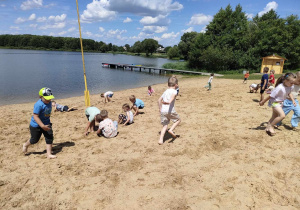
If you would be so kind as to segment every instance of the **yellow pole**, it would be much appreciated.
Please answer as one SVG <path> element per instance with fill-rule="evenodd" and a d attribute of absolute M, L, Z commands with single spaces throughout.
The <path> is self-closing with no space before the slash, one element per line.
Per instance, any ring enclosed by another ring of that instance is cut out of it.
<path fill-rule="evenodd" d="M 84 56 L 83 51 L 83 47 L 81 33 L 80 21 L 79 14 L 78 4 L 78 0 L 76 0 L 77 10 L 78 19 L 79 29 L 80 38 L 81 50 L 82 55 L 83 67 L 84 75 L 85 89 L 84 94 L 85 92 L 85 104 L 86 106 L 90 106 L 90 99 L 89 92 L 87 88 L 86 74 L 85 67 Z"/>

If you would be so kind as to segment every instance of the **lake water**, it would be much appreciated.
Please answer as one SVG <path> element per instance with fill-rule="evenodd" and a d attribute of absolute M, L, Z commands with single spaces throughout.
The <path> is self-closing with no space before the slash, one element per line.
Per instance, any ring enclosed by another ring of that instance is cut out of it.
<path fill-rule="evenodd" d="M 4 105 L 17 103 L 32 102 L 36 101 L 38 97 L 38 91 L 43 87 L 48 87 L 52 89 L 52 92 L 56 99 L 65 98 L 75 96 L 83 96 L 85 91 L 83 72 L 82 57 L 80 52 L 41 51 L 27 50 L 0 49 L 0 61 L 1 65 L 0 72 L 0 105 Z M 131 64 L 147 66 L 160 67 L 165 63 L 175 61 L 159 58 L 146 58 L 144 57 L 113 54 L 95 53 L 84 53 L 86 74 L 88 87 L 90 94 L 98 94 L 110 90 L 115 91 L 167 82 L 167 77 L 156 73 L 151 74 L 144 72 L 116 69 L 111 69 L 106 67 L 102 67 L 102 63 L 114 63 Z"/>

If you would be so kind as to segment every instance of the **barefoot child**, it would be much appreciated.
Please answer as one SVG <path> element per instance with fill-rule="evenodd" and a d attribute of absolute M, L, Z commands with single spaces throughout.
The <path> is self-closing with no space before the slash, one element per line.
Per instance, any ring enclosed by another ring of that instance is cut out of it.
<path fill-rule="evenodd" d="M 118 123 L 121 124 L 128 125 L 133 123 L 133 119 L 134 117 L 132 112 L 130 108 L 130 105 L 126 103 L 126 104 L 123 105 L 122 108 L 126 114 L 127 115 L 121 114 L 119 115 L 119 119 Z"/>
<path fill-rule="evenodd" d="M 244 76 L 244 80 L 243 83 L 247 83 L 247 81 L 249 77 L 250 73 L 249 75 L 249 71 L 247 71 Z"/>
<path fill-rule="evenodd" d="M 171 119 L 174 123 L 170 129 L 168 131 L 173 138 L 177 137 L 174 133 L 173 131 L 176 127 L 181 121 L 179 116 L 176 112 L 174 107 L 175 105 L 175 99 L 177 95 L 177 91 L 175 89 L 176 84 L 178 84 L 178 82 L 177 78 L 171 77 L 168 80 L 168 88 L 159 99 L 158 102 L 159 109 L 161 118 L 161 123 L 163 127 L 161 131 L 160 138 L 158 142 L 159 145 L 163 144 L 163 140 L 165 133 L 167 130 L 170 121 Z"/>
<path fill-rule="evenodd" d="M 209 91 L 211 90 L 211 85 L 214 75 L 214 74 L 213 72 L 210 76 L 209 81 L 208 79 L 208 84 L 204 87 L 209 89 L 206 90 Z"/>
<path fill-rule="evenodd" d="M 264 73 L 261 79 L 260 92 L 261 96 L 260 98 L 260 102 L 264 100 L 264 91 L 267 89 L 268 85 L 268 73 L 269 69 L 268 67 L 264 67 L 263 73 L 264 71 Z"/>
<path fill-rule="evenodd" d="M 300 72 L 299 70 L 296 74 L 297 78 L 295 79 L 293 88 L 291 91 L 291 93 L 296 104 L 296 107 L 293 103 L 292 99 L 289 96 L 283 103 L 283 110 L 286 116 L 290 111 L 292 111 L 294 112 L 292 117 L 291 120 L 291 125 L 293 130 L 297 130 L 298 125 L 300 117 L 300 109 L 299 102 L 297 99 L 300 89 Z M 279 126 L 281 123 L 276 124 Z"/>
<path fill-rule="evenodd" d="M 270 70 L 269 82 L 269 86 L 274 86 L 275 84 L 275 78 L 274 73 L 275 75 L 275 70 Z"/>
<path fill-rule="evenodd" d="M 250 87 L 249 85 L 250 93 L 253 93 L 255 91 L 256 94 L 260 86 L 260 84 L 253 84 L 255 83 L 251 84 Z"/>
<path fill-rule="evenodd" d="M 27 142 L 23 144 L 23 152 L 27 154 L 27 150 L 30 145 L 35 144 L 39 141 L 42 134 L 43 134 L 45 138 L 46 144 L 47 157 L 50 159 L 56 158 L 56 156 L 52 155 L 53 133 L 50 121 L 50 117 L 52 109 L 51 101 L 54 97 L 52 93 L 50 88 L 42 88 L 39 92 L 40 99 L 35 103 L 33 111 L 33 115 L 31 118 L 30 125 L 30 129 L 31 137 Z"/>
<path fill-rule="evenodd" d="M 285 115 L 285 114 L 282 108 L 283 101 L 289 96 L 294 106 L 296 106 L 296 102 L 295 102 L 291 93 L 292 88 L 295 77 L 296 76 L 292 73 L 287 73 L 279 78 L 278 79 L 275 88 L 271 93 L 270 96 L 269 96 L 259 103 L 260 106 L 263 106 L 266 101 L 269 100 L 269 106 L 272 107 L 272 115 L 270 119 L 266 128 L 266 130 L 267 134 L 272 136 L 275 135 L 274 126 L 282 120 L 284 119 Z"/>
<path fill-rule="evenodd" d="M 85 110 L 85 114 L 88 120 L 87 126 L 85 130 L 85 135 L 87 135 L 91 132 L 94 132 L 95 130 L 95 121 L 100 122 L 101 120 L 100 114 L 100 110 L 98 108 L 94 107 L 89 107 Z"/>
<path fill-rule="evenodd" d="M 154 89 L 150 86 L 148 86 L 148 95 L 151 96 L 155 93 Z"/>
<path fill-rule="evenodd" d="M 97 130 L 97 134 L 100 135 L 102 135 L 107 138 L 111 138 L 116 136 L 117 135 L 117 131 L 118 125 L 117 121 L 112 121 L 112 120 L 108 118 L 108 114 L 107 110 L 102 110 L 100 113 L 101 120 L 102 120 L 99 124 L 99 129 Z"/>
<path fill-rule="evenodd" d="M 133 109 L 135 111 L 134 116 L 138 115 L 139 113 L 139 109 L 143 109 L 144 107 L 144 102 L 142 100 L 138 99 L 133 95 L 132 94 L 129 98 L 129 99 L 133 104 L 134 105 L 130 108 Z"/>
<path fill-rule="evenodd" d="M 71 111 L 76 110 L 76 107 L 73 107 L 69 108 L 68 106 L 57 104 L 56 101 L 52 101 L 52 106 L 55 110 L 54 109 L 55 113 L 57 111 L 64 112 L 64 111 L 68 112 Z"/>
<path fill-rule="evenodd" d="M 101 96 L 103 98 L 105 98 L 105 102 L 104 100 L 105 104 L 106 102 L 110 102 L 112 97 L 114 93 L 112 91 L 108 91 L 104 93 L 101 93 L 100 97 Z"/>

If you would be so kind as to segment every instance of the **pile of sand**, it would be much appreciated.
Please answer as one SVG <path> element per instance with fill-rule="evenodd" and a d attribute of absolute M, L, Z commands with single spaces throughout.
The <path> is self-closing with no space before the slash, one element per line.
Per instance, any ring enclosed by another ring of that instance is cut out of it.
<path fill-rule="evenodd" d="M 211 93 L 203 87 L 209 77 L 179 79 L 180 95 L 174 105 L 183 122 L 174 130 L 180 137 L 174 140 L 166 134 L 166 142 L 161 146 L 157 145 L 161 128 L 157 100 L 166 88 L 166 84 L 153 85 L 157 95 L 151 97 L 147 96 L 147 87 L 115 92 L 112 103 L 105 104 L 98 94 L 91 96 L 91 103 L 100 109 L 108 110 L 110 119 L 117 120 L 118 115 L 122 110 L 122 103 L 130 103 L 128 98 L 132 93 L 145 102 L 144 114 L 137 116 L 134 124 L 127 126 L 119 126 L 119 134 L 116 138 L 108 139 L 91 134 L 86 137 L 84 131 L 86 124 L 84 96 L 58 100 L 59 104 L 79 107 L 77 111 L 64 113 L 54 112 L 51 117 L 55 137 L 53 150 L 58 159 L 50 160 L 46 158 L 44 137 L 38 144 L 29 147 L 29 155 L 22 154 L 22 144 L 30 138 L 29 125 L 34 103 L 0 106 L 0 133 L 0 209 L 181 209 L 300 209 L 300 147 L 299 132 L 290 130 L 289 115 L 274 137 L 268 136 L 263 129 L 271 115 L 271 109 L 266 105 L 262 107 L 258 106 L 259 93 L 249 93 L 248 84 L 242 84 L 242 80 L 214 79 Z"/>

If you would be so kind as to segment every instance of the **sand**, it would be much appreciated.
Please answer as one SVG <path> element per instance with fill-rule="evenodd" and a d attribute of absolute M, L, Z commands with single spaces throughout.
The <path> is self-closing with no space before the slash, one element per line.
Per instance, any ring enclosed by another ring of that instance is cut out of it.
<path fill-rule="evenodd" d="M 259 93 L 249 93 L 249 83 L 260 81 L 248 81 L 248 84 L 242 84 L 243 80 L 230 80 L 215 78 L 210 92 L 203 88 L 209 77 L 179 79 L 180 95 L 174 105 L 183 122 L 174 130 L 180 137 L 174 140 L 169 135 L 165 136 L 166 142 L 161 146 L 157 144 L 161 128 L 157 100 L 166 88 L 166 84 L 153 85 L 157 95 L 151 97 L 147 96 L 147 87 L 114 92 L 113 102 L 105 104 L 98 94 L 90 97 L 93 106 L 108 110 L 110 119 L 116 120 L 123 103 L 129 103 L 128 97 L 133 94 L 145 102 L 144 114 L 137 116 L 134 124 L 127 126 L 119 126 L 119 134 L 116 138 L 108 139 L 92 134 L 86 137 L 84 131 L 87 121 L 84 112 L 85 108 L 83 96 L 57 100 L 61 104 L 78 107 L 77 111 L 63 113 L 55 112 L 51 117 L 55 137 L 53 150 L 58 158 L 51 160 L 46 158 L 44 137 L 38 144 L 29 147 L 27 156 L 22 153 L 22 144 L 29 139 L 29 124 L 34 103 L 0 106 L 0 133 L 0 209 L 198 209 L 300 209 L 300 146 L 299 131 L 292 131 L 289 120 L 291 115 L 286 118 L 275 136 L 268 136 L 264 130 L 267 122 L 271 115 L 271 109 L 266 105 L 262 107 L 258 106 Z"/>

